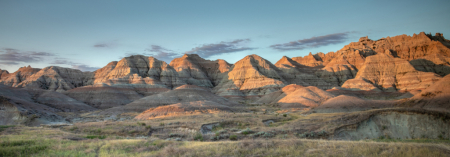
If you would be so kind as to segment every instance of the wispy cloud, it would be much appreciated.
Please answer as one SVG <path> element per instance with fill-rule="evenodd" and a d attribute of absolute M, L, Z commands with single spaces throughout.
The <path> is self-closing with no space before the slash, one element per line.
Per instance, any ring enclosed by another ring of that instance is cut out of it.
<path fill-rule="evenodd" d="M 174 52 L 173 50 L 170 50 L 157 45 L 150 45 L 152 46 L 144 51 L 146 51 L 150 52 L 149 55 L 150 55 L 157 59 L 162 60 L 168 63 L 174 59 L 182 56 L 182 54 Z"/>
<path fill-rule="evenodd" d="M 20 63 L 15 62 L 11 62 L 5 61 L 7 62 L 0 61 L 0 64 L 5 65 L 17 65 Z"/>
<path fill-rule="evenodd" d="M 343 33 L 338 33 L 330 34 L 322 36 L 314 37 L 311 38 L 288 42 L 289 43 L 271 45 L 270 47 L 277 50 L 282 51 L 298 50 L 302 50 L 308 48 L 315 48 L 325 46 L 332 44 L 336 44 L 345 42 L 348 38 L 348 37 L 351 32 L 345 32 Z"/>
<path fill-rule="evenodd" d="M 60 64 L 69 65 L 74 69 L 78 69 L 82 71 L 94 71 L 100 68 L 101 67 L 92 67 L 88 65 L 79 63 L 72 62 L 67 60 L 68 59 L 62 58 L 57 58 L 51 63 L 49 64 Z"/>
<path fill-rule="evenodd" d="M 196 47 L 191 50 L 186 52 L 187 53 L 195 53 L 201 56 L 206 58 L 212 56 L 218 55 L 226 53 L 230 53 L 248 50 L 252 50 L 256 48 L 245 47 L 245 45 L 252 40 L 248 39 L 238 39 L 233 41 L 229 42 L 222 41 L 222 42 L 215 44 L 205 44 L 199 47 Z"/>
<path fill-rule="evenodd" d="M 79 64 L 75 65 L 71 65 L 73 69 L 78 69 L 82 71 L 94 71 L 100 68 L 101 67 L 93 67 L 83 64 Z"/>
<path fill-rule="evenodd" d="M 115 41 L 100 42 L 97 43 L 93 45 L 93 47 L 98 48 L 114 48 L 118 46 L 119 45 L 117 41 L 118 40 L 113 40 Z"/>
<path fill-rule="evenodd" d="M 54 54 L 46 52 L 26 51 L 21 51 L 16 49 L 6 48 L 5 48 L 0 50 L 0 64 L 7 65 L 16 65 L 22 63 L 36 62 L 40 62 L 44 60 L 45 57 L 54 56 L 56 56 Z"/>

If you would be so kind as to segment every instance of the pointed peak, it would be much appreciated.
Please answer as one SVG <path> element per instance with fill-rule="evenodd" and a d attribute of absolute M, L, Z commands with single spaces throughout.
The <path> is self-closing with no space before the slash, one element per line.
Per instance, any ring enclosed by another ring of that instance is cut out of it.
<path fill-rule="evenodd" d="M 285 59 L 289 60 L 290 58 L 286 56 L 284 56 L 280 59 Z"/>
<path fill-rule="evenodd" d="M 263 58 L 255 54 L 250 54 L 252 55 L 248 55 L 244 58 Z"/>

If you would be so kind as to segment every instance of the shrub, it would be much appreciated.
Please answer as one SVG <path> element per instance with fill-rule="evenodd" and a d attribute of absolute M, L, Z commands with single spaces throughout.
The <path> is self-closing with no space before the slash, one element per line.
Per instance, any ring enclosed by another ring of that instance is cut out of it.
<path fill-rule="evenodd" d="M 142 122 L 144 123 L 137 122 L 137 125 L 146 126 L 146 123 Z"/>
<path fill-rule="evenodd" d="M 107 137 L 104 135 L 100 136 L 94 135 L 90 135 L 86 136 L 86 138 L 91 139 L 96 139 L 96 138 L 100 139 L 104 139 Z"/>
<path fill-rule="evenodd" d="M 0 125 L 0 132 L 7 128 L 12 127 L 16 127 L 13 125 Z"/>
<path fill-rule="evenodd" d="M 228 138 L 231 140 L 236 141 L 237 139 L 237 135 L 232 135 Z"/>
<path fill-rule="evenodd" d="M 151 129 L 151 125 L 147 125 L 149 126 L 146 126 L 146 129 Z"/>
<path fill-rule="evenodd" d="M 183 135 L 182 134 L 172 133 L 169 135 L 170 138 L 175 137 L 183 137 Z"/>
<path fill-rule="evenodd" d="M 243 130 L 241 133 L 245 135 L 249 134 L 253 132 L 251 129 L 247 128 L 248 129 Z"/>
<path fill-rule="evenodd" d="M 283 114 L 283 117 L 287 117 L 287 114 Z"/>
<path fill-rule="evenodd" d="M 195 140 L 203 141 L 203 135 L 201 133 L 197 133 L 194 137 L 194 141 Z"/>
<path fill-rule="evenodd" d="M 160 124 L 160 126 L 164 126 L 165 125 L 162 121 Z"/>

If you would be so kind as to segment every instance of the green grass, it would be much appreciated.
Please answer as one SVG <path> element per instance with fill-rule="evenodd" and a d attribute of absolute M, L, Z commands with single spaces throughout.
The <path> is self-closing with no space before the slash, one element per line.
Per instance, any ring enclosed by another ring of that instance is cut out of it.
<path fill-rule="evenodd" d="M 0 156 L 4 157 L 11 156 L 29 156 L 45 150 L 49 147 L 44 144 L 44 145 L 41 143 L 37 143 L 36 141 L 28 140 L 20 140 L 18 141 L 4 141 L 0 143 Z"/>
<path fill-rule="evenodd" d="M 91 139 L 96 139 L 96 138 L 100 139 L 104 139 L 107 137 L 104 135 L 99 136 L 101 135 L 89 135 L 87 136 L 86 137 L 86 138 Z"/>
<path fill-rule="evenodd" d="M 367 140 L 367 141 L 384 142 L 393 142 L 410 143 L 439 143 L 450 144 L 450 140 L 442 139 L 392 139 L 385 138 L 381 139 L 375 139 Z"/>
<path fill-rule="evenodd" d="M 14 127 L 16 126 L 14 125 L 0 125 L 0 132 L 1 132 L 7 128 Z"/>

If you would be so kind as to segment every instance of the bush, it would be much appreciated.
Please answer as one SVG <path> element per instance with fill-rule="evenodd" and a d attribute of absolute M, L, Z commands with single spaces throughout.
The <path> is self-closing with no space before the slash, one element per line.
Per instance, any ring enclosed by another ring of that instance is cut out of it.
<path fill-rule="evenodd" d="M 194 137 L 194 141 L 195 140 L 203 141 L 203 135 L 201 133 L 197 133 Z"/>
<path fill-rule="evenodd" d="M 237 140 L 237 135 L 231 135 L 229 138 L 230 140 L 235 141 Z"/>
<path fill-rule="evenodd" d="M 244 130 L 241 132 L 241 133 L 245 135 L 252 133 L 253 131 L 248 128 Z"/>
<path fill-rule="evenodd" d="M 149 126 L 146 126 L 146 129 L 151 129 L 151 125 L 147 125 Z"/>
<path fill-rule="evenodd" d="M 146 123 L 143 123 L 137 122 L 137 125 L 146 126 Z"/>
<path fill-rule="evenodd" d="M 106 139 L 106 136 L 104 135 L 100 136 L 94 135 L 90 135 L 86 136 L 86 138 L 91 139 L 97 139 L 95 138 L 102 139 Z"/>
<path fill-rule="evenodd" d="M 287 114 L 283 114 L 283 117 L 287 117 Z"/>
<path fill-rule="evenodd" d="M 70 131 L 74 131 L 78 129 L 79 128 L 75 126 L 71 128 Z"/>
<path fill-rule="evenodd" d="M 7 128 L 12 127 L 14 127 L 14 125 L 0 125 L 0 132 Z"/>
<path fill-rule="evenodd" d="M 164 126 L 165 125 L 162 121 L 160 124 L 160 126 Z"/>

